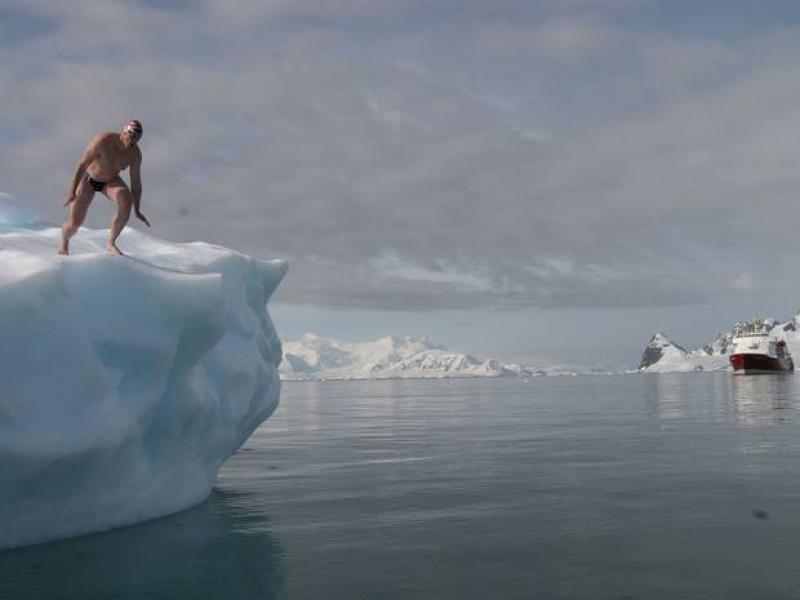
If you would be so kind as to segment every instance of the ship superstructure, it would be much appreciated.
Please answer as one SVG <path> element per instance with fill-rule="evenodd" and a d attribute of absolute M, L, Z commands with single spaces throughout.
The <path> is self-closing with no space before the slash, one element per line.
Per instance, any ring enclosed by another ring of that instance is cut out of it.
<path fill-rule="evenodd" d="M 751 331 L 740 331 L 733 337 L 730 359 L 735 374 L 745 374 L 768 373 L 794 370 L 794 364 L 785 340 L 772 338 L 756 320 Z"/>

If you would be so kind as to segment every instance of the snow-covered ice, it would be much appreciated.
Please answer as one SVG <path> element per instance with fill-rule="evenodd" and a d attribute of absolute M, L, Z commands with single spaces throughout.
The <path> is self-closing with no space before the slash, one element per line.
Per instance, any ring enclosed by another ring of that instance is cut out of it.
<path fill-rule="evenodd" d="M 265 305 L 287 270 L 285 261 L 261 261 L 222 247 L 204 243 L 172 244 L 128 228 L 118 240 L 127 257 L 114 256 L 103 251 L 107 231 L 82 229 L 71 244 L 72 257 L 55 256 L 61 230 L 25 219 L 0 207 L 0 549 L 93 532 L 151 519 L 187 508 L 207 498 L 219 467 L 274 410 L 279 402 L 281 346 Z"/>

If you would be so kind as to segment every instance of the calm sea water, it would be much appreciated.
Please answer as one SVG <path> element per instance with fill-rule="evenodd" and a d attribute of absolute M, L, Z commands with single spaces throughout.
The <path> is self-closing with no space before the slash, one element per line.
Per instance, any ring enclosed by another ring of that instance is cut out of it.
<path fill-rule="evenodd" d="M 800 377 L 789 375 L 738 377 L 720 374 L 606 376 L 489 380 L 285 383 L 281 407 L 222 470 L 212 499 L 195 509 L 143 525 L 72 540 L 0 553 L 0 599 L 44 598 L 388 599 L 542 598 L 547 599 L 800 599 Z"/>

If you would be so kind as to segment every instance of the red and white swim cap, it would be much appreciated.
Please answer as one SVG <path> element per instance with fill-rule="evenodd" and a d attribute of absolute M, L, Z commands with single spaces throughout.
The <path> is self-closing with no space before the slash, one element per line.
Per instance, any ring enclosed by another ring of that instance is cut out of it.
<path fill-rule="evenodd" d="M 135 135 L 140 135 L 144 132 L 141 123 L 135 119 L 128 122 L 123 129 L 123 133 L 129 132 L 137 134 Z"/>

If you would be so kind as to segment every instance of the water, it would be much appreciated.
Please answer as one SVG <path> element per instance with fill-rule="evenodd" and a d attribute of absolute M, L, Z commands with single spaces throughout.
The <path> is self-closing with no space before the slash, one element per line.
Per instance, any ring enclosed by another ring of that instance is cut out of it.
<path fill-rule="evenodd" d="M 558 599 L 775 599 L 800 597 L 800 377 L 789 375 L 738 377 L 722 374 L 608 376 L 489 380 L 285 383 L 281 408 L 224 467 L 211 500 L 195 509 L 143 525 L 72 540 L 0 553 L 0 599 L 48 598 L 391 599 L 533 598 Z"/>

